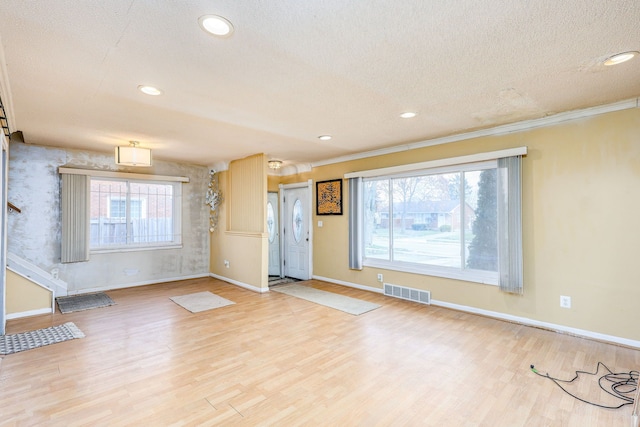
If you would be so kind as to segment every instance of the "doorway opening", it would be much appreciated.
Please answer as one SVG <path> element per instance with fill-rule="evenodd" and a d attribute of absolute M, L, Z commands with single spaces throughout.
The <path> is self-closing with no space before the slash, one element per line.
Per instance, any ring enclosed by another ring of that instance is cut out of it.
<path fill-rule="evenodd" d="M 311 180 L 306 182 L 294 184 L 281 184 L 279 190 L 279 201 L 276 193 L 268 193 L 267 218 L 267 227 L 269 234 L 269 286 L 310 279 L 312 274 L 312 239 Z"/>

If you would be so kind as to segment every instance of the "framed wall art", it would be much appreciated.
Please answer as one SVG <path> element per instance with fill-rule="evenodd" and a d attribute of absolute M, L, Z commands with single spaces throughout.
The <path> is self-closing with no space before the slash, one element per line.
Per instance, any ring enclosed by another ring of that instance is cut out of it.
<path fill-rule="evenodd" d="M 342 179 L 336 179 L 334 180 L 320 181 L 316 182 L 316 199 L 317 197 L 316 212 L 317 215 L 342 215 L 343 212 L 342 207 Z"/>

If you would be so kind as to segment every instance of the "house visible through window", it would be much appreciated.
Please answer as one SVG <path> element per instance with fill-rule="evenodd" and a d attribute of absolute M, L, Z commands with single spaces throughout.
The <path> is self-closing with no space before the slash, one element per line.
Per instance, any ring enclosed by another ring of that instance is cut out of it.
<path fill-rule="evenodd" d="M 119 218 L 126 219 L 126 211 L 127 203 L 126 199 L 118 198 L 117 197 L 110 199 L 110 203 L 109 216 L 112 218 Z M 131 216 L 136 217 L 144 217 L 145 211 L 142 210 L 142 206 L 143 200 L 137 199 L 130 199 L 129 204 Z"/>
<path fill-rule="evenodd" d="M 363 188 L 364 264 L 367 265 L 496 284 L 498 280 L 498 265 L 497 160 L 410 172 L 395 176 L 365 178 Z"/>
<path fill-rule="evenodd" d="M 180 187 L 178 183 L 153 182 L 119 179 L 91 178 L 90 194 L 90 246 L 92 250 L 116 249 L 134 247 L 155 246 L 171 246 L 180 244 Z"/>

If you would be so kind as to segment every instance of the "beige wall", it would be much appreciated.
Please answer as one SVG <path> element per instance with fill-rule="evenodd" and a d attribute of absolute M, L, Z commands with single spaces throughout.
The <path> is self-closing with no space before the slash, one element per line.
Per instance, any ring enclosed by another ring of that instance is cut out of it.
<path fill-rule="evenodd" d="M 383 272 L 385 282 L 432 291 L 433 300 L 475 308 L 633 340 L 640 340 L 640 329 L 637 324 L 640 301 L 640 289 L 636 267 L 640 242 L 640 199 L 637 188 L 640 184 L 640 109 L 636 108 L 573 121 L 549 127 L 499 136 L 485 137 L 315 168 L 312 172 L 283 178 L 282 183 L 341 178 L 347 172 L 411 163 L 528 145 L 530 153 L 523 159 L 523 223 L 525 295 L 517 296 L 502 293 L 494 286 L 372 268 L 356 271 L 348 269 L 348 232 L 347 215 L 314 218 L 314 275 L 375 288 L 382 288 L 375 275 Z M 559 308 L 560 295 L 571 296 L 572 309 Z M 317 219 L 323 219 L 323 228 L 317 228 Z M 349 187 L 344 184 L 345 202 Z"/>
<path fill-rule="evenodd" d="M 226 206 L 227 216 L 227 231 L 245 232 L 264 233 L 266 226 L 265 215 L 267 195 L 267 162 L 263 153 L 231 162 L 227 176 L 227 202 Z"/>
<path fill-rule="evenodd" d="M 52 305 L 51 292 L 35 284 L 26 278 L 15 273 L 7 269 L 6 274 L 6 314 L 9 315 L 38 310 L 51 309 Z"/>
<path fill-rule="evenodd" d="M 220 211 L 217 228 L 211 235 L 210 270 L 214 275 L 240 285 L 246 285 L 257 290 L 264 291 L 268 289 L 268 236 L 266 228 L 267 180 L 266 158 L 261 154 L 233 162 L 229 171 L 221 172 L 219 176 L 219 185 L 223 193 L 224 201 Z M 232 214 L 235 220 L 228 220 Z M 228 268 L 223 262 L 228 260 Z"/>

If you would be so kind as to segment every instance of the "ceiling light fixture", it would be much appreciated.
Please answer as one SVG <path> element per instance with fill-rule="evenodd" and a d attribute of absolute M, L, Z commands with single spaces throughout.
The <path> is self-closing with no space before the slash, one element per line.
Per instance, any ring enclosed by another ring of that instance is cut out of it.
<path fill-rule="evenodd" d="M 163 91 L 155 87 L 146 85 L 138 85 L 138 90 L 145 94 L 153 96 L 158 96 L 163 94 Z"/>
<path fill-rule="evenodd" d="M 417 113 L 408 111 L 400 114 L 400 117 L 403 118 L 412 118 L 416 117 Z"/>
<path fill-rule="evenodd" d="M 628 61 L 636 56 L 640 54 L 640 52 L 636 51 L 629 51 L 614 55 L 610 57 L 604 61 L 604 65 L 607 66 L 616 65 Z"/>
<path fill-rule="evenodd" d="M 330 135 L 322 135 L 317 137 L 319 138 L 319 139 L 323 141 L 327 141 L 332 139 L 332 136 Z"/>
<path fill-rule="evenodd" d="M 283 162 L 279 160 L 269 160 L 268 162 L 268 166 L 270 169 L 277 170 L 281 168 Z"/>
<path fill-rule="evenodd" d="M 215 15 L 204 15 L 199 18 L 198 21 L 201 28 L 206 32 L 212 35 L 219 37 L 230 37 L 234 30 L 234 28 L 230 21 L 223 17 Z"/>
<path fill-rule="evenodd" d="M 115 147 L 115 163 L 118 165 L 147 167 L 151 166 L 151 150 L 147 148 L 141 148 L 138 141 L 130 141 L 130 146 L 121 146 Z"/>

